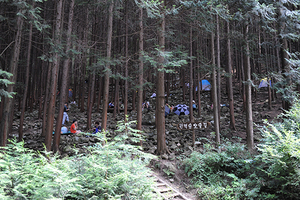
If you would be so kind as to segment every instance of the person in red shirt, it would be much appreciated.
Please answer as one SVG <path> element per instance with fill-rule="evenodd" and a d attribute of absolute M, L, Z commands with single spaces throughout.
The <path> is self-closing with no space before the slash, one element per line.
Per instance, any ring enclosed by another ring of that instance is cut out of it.
<path fill-rule="evenodd" d="M 77 120 L 75 119 L 74 118 L 73 123 L 70 128 L 70 132 L 74 134 L 77 134 L 81 132 L 80 130 L 77 130 L 78 126 Z"/>

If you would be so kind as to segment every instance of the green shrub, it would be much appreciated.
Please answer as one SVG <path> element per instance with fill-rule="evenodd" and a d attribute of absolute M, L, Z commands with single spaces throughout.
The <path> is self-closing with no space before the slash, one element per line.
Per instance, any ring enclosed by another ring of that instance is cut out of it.
<path fill-rule="evenodd" d="M 218 148 L 220 149 L 215 149 L 210 145 L 204 145 L 205 149 L 203 153 L 193 152 L 190 157 L 186 159 L 184 163 L 187 174 L 193 177 L 192 179 L 195 185 L 199 189 L 198 193 L 202 199 L 241 199 L 247 196 L 250 198 L 256 197 L 258 189 L 254 188 L 249 189 L 247 188 L 253 185 L 252 180 L 246 178 L 252 171 L 251 164 L 253 160 L 252 156 L 245 150 L 245 146 L 240 144 L 234 144 L 227 142 Z"/>
<path fill-rule="evenodd" d="M 280 123 L 271 124 L 266 122 L 267 126 L 262 129 L 262 134 L 263 138 L 261 142 L 258 146 L 260 153 L 256 158 L 257 162 L 261 164 L 258 167 L 260 175 L 264 179 L 262 191 L 267 191 L 274 194 L 279 198 L 292 199 L 300 198 L 298 194 L 300 191 L 299 183 L 300 179 L 300 170 L 299 166 L 300 162 L 300 103 L 296 101 L 292 108 L 284 114 L 278 117 L 283 121 Z"/>
<path fill-rule="evenodd" d="M 300 102 L 295 102 L 292 108 L 284 114 L 279 116 L 280 124 L 279 122 L 271 124 L 266 121 L 266 126 L 260 129 L 262 133 L 262 139 L 257 146 L 258 154 L 254 155 L 248 154 L 243 145 L 226 143 L 218 149 L 214 149 L 210 144 L 204 145 L 205 149 L 204 153 L 193 152 L 190 157 L 185 160 L 185 169 L 188 175 L 193 177 L 192 179 L 199 190 L 199 196 L 204 199 L 300 199 L 300 186 L 299 188 L 300 179 Z"/>
<path fill-rule="evenodd" d="M 101 141 L 92 147 L 88 148 L 89 154 L 85 155 L 79 154 L 75 156 L 60 159 L 45 152 L 43 154 L 24 148 L 22 143 L 14 142 L 6 146 L 0 154 L 0 199 L 79 199 L 155 199 L 153 191 L 154 181 L 149 176 L 151 170 L 145 167 L 153 156 L 140 151 L 138 147 L 125 143 L 131 136 L 130 129 L 127 134 L 122 133 L 117 136 L 117 139 L 107 143 L 103 146 Z M 99 134 L 97 138 L 105 138 L 104 135 Z M 129 125 L 123 123 L 118 126 L 124 126 Z M 138 138 L 138 135 L 133 136 Z"/>

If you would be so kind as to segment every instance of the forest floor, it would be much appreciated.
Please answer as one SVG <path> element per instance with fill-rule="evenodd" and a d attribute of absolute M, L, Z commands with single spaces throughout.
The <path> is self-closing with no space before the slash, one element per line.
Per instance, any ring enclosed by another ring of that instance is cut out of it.
<path fill-rule="evenodd" d="M 171 143 L 167 144 L 171 151 L 171 155 L 162 156 L 154 160 L 149 167 L 153 170 L 154 173 L 174 188 L 181 192 L 183 195 L 192 200 L 197 200 L 197 190 L 192 186 L 191 179 L 185 174 L 182 163 L 183 159 L 189 155 L 193 151 L 199 151 L 203 148 L 202 144 L 205 144 L 209 140 L 213 141 L 214 137 L 213 131 L 213 127 L 200 131 L 196 131 L 196 141 L 201 145 L 196 145 L 194 149 L 191 146 L 191 134 L 186 131 L 174 131 L 174 128 L 170 129 L 170 124 L 175 124 L 188 119 L 186 118 L 177 120 L 176 116 L 168 116 L 166 119 L 166 132 L 173 132 L 173 136 L 171 133 L 165 137 Z M 221 110 L 221 142 L 227 140 L 234 142 L 238 142 L 246 144 L 246 123 L 245 114 L 243 111 L 243 101 L 240 94 L 237 92 L 234 93 L 236 130 L 234 131 L 229 129 L 229 109 Z M 258 126 L 263 125 L 263 120 L 266 119 L 270 122 L 279 114 L 282 112 L 281 105 L 281 101 L 279 97 L 272 101 L 271 111 L 268 107 L 268 94 L 266 88 L 263 88 L 258 92 L 256 100 L 253 94 L 253 105 L 254 139 L 255 144 L 259 143 L 260 134 Z M 41 133 L 41 120 L 36 118 L 36 113 L 31 114 L 26 114 L 25 123 L 32 123 L 25 126 L 24 136 L 28 136 L 24 138 L 26 146 L 33 148 L 36 146 L 43 146 L 38 142 L 33 142 L 36 134 L 37 135 Z M 212 118 L 212 111 L 210 108 L 211 103 L 209 94 L 202 94 L 201 99 L 203 108 L 202 115 L 206 115 Z M 76 116 L 81 122 L 79 125 L 79 129 L 84 129 L 83 122 L 86 121 L 86 114 L 80 113 L 79 109 L 73 109 L 73 112 L 69 113 L 70 121 Z M 150 134 L 147 142 L 151 142 L 151 145 L 145 145 L 144 151 L 154 154 L 156 149 L 152 147 L 156 145 L 155 139 L 156 135 Z M 15 112 L 16 114 L 13 126 L 13 131 L 10 137 L 16 137 L 18 134 L 18 119 L 19 113 Z M 111 112 L 108 116 L 108 121 L 113 124 L 120 119 L 112 117 Z M 155 130 L 155 126 L 151 125 L 143 125 L 143 130 L 151 129 Z M 174 104 L 183 101 L 181 100 L 174 100 L 173 102 L 169 102 L 169 104 Z M 227 98 L 223 98 L 220 103 L 227 103 Z M 152 105 L 155 105 L 155 99 L 151 100 Z M 198 119 L 208 120 L 206 116 Z M 94 115 L 101 116 L 98 112 Z M 183 144 L 182 141 L 188 143 L 187 145 Z M 171 148 L 171 144 L 173 144 L 173 148 Z M 134 113 L 133 110 L 130 114 Z M 188 97 L 186 101 L 188 103 Z"/>

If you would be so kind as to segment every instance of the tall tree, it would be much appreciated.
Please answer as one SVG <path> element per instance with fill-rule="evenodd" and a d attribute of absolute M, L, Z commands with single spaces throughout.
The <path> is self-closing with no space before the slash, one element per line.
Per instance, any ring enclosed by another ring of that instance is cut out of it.
<path fill-rule="evenodd" d="M 23 11 L 23 9 L 19 8 L 18 11 L 21 15 L 17 15 L 17 19 L 16 26 L 17 31 L 15 37 L 14 42 L 14 46 L 12 50 L 12 56 L 10 64 L 9 71 L 9 72 L 14 75 L 9 78 L 9 81 L 15 83 L 17 79 L 17 74 L 19 58 L 21 45 L 22 37 L 22 32 L 23 24 L 24 20 L 21 14 Z M 6 146 L 9 128 L 11 127 L 10 121 L 12 122 L 10 119 L 12 115 L 14 106 L 14 100 L 13 98 L 5 97 L 4 100 L 3 104 L 5 105 L 2 113 L 2 117 L 0 125 L 0 145 L 2 146 Z M 9 84 L 7 90 L 7 92 L 12 93 L 14 90 L 14 84 Z"/>
<path fill-rule="evenodd" d="M 138 9 L 140 10 L 139 23 L 140 30 L 139 37 L 139 61 L 138 80 L 138 86 L 139 84 L 138 91 L 138 96 L 137 115 L 137 129 L 141 131 L 142 129 L 142 112 L 143 94 L 143 67 L 144 69 L 143 52 L 144 48 L 143 43 L 144 32 L 143 25 L 143 8 L 141 7 Z M 140 141 L 140 145 L 142 145 L 142 141 Z"/>
<path fill-rule="evenodd" d="M 249 26 L 247 25 L 246 24 L 244 32 L 245 42 L 244 62 L 245 74 L 245 84 L 246 104 L 246 124 L 247 142 L 247 146 L 251 151 L 254 147 L 253 130 L 253 125 L 252 108 L 252 104 L 251 85 L 251 74 L 250 57 L 250 53 L 248 37 Z"/>
<path fill-rule="evenodd" d="M 214 126 L 216 137 L 215 139 L 217 144 L 220 144 L 220 140 L 219 119 L 218 105 L 217 86 L 216 74 L 215 63 L 215 45 L 214 41 L 215 39 L 214 32 L 212 32 L 211 35 L 211 49 L 212 61 L 212 65 L 213 67 L 211 76 L 212 78 L 212 94 L 213 106 L 214 122 Z"/>
<path fill-rule="evenodd" d="M 112 46 L 112 37 L 113 31 L 112 33 L 113 25 L 113 16 L 114 0 L 111 0 L 109 7 L 108 27 L 107 38 L 107 45 L 106 49 L 107 53 L 107 62 L 105 71 L 104 82 L 103 102 L 102 119 L 102 129 L 106 130 L 107 124 L 107 117 L 108 105 L 109 87 L 110 70 L 111 72 L 110 67 L 111 52 Z"/>
<path fill-rule="evenodd" d="M 61 92 L 59 102 L 59 111 L 58 116 L 56 122 L 56 127 L 55 131 L 54 140 L 52 146 L 53 151 L 55 152 L 59 151 L 59 144 L 61 132 L 61 128 L 63 115 L 65 102 L 67 97 L 68 87 L 69 70 L 70 61 L 70 57 L 69 56 L 64 60 L 62 76 Z M 70 5 L 68 25 L 67 35 L 66 54 L 68 55 L 71 48 L 72 27 L 73 25 L 74 6 L 75 0 L 71 0 Z"/>
<path fill-rule="evenodd" d="M 51 151 L 51 144 L 53 128 L 55 111 L 56 93 L 58 77 L 58 72 L 60 59 L 59 54 L 57 51 L 53 56 L 54 57 L 53 61 L 53 65 L 51 70 L 50 81 L 51 79 L 50 94 L 50 98 L 47 111 L 46 132 L 45 139 L 45 143 L 47 151 Z M 60 45 L 61 37 L 61 33 L 62 15 L 63 9 L 62 11 L 63 0 L 59 0 L 57 3 L 56 27 L 55 28 L 54 43 L 55 47 L 53 48 L 58 48 L 59 43 Z"/>
<path fill-rule="evenodd" d="M 128 8 L 129 0 L 126 0 L 125 5 L 125 22 L 126 20 L 125 27 L 125 87 L 124 96 L 123 101 L 124 99 L 124 118 L 126 122 L 127 118 L 126 120 L 128 105 L 128 64 L 129 60 L 128 53 L 129 49 L 128 48 L 128 11 L 129 13 Z"/>
<path fill-rule="evenodd" d="M 189 34 L 190 42 L 190 66 L 189 73 L 190 71 L 189 78 L 189 101 L 190 121 L 193 122 L 194 122 L 193 109 L 193 91 L 194 87 L 193 74 L 193 55 L 193 36 L 192 32 L 193 30 L 191 25 L 190 28 L 190 32 L 189 30 L 190 36 Z M 194 146 L 195 140 L 195 130 L 193 130 L 192 139 L 192 143 Z"/>
<path fill-rule="evenodd" d="M 19 132 L 19 136 L 18 140 L 21 141 L 23 138 L 23 126 L 25 113 L 26 103 L 27 96 L 29 84 L 29 80 L 30 76 L 29 77 L 30 67 L 31 50 L 32 46 L 32 30 L 33 26 L 32 23 L 30 23 L 29 30 L 28 44 L 27 51 L 26 69 L 25 82 L 25 87 L 23 95 L 22 106 L 20 120 Z"/>
<path fill-rule="evenodd" d="M 230 127 L 232 130 L 236 130 L 235 124 L 234 109 L 233 89 L 232 80 L 233 73 L 232 72 L 232 65 L 231 52 L 231 48 L 230 31 L 230 23 L 231 22 L 227 21 L 227 62 L 228 60 L 227 72 L 230 74 L 227 81 L 228 81 L 228 91 L 229 89 L 228 95 L 230 111 Z"/>
<path fill-rule="evenodd" d="M 165 50 L 165 23 L 166 23 L 164 10 L 162 11 L 160 20 L 159 21 L 158 33 L 159 47 L 159 51 L 161 52 L 158 59 L 158 68 L 157 72 L 156 89 L 157 93 L 156 98 L 156 115 L 157 139 L 157 154 L 160 155 L 167 153 L 167 150 L 165 134 L 165 121 L 164 92 L 164 58 L 163 53 Z"/>

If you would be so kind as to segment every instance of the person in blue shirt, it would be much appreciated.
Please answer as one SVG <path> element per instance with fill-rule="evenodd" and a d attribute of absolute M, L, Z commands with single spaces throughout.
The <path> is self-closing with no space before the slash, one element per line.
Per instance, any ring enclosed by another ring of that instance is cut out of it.
<path fill-rule="evenodd" d="M 195 100 L 193 100 L 192 103 L 193 110 L 197 111 L 198 113 L 197 105 L 195 104 Z"/>
<path fill-rule="evenodd" d="M 65 121 L 69 122 L 69 117 L 67 113 L 69 110 L 67 102 L 66 102 L 64 106 L 64 110 L 63 115 L 62 125 L 66 124 L 65 123 Z"/>
<path fill-rule="evenodd" d="M 114 104 L 111 102 L 113 101 L 111 101 L 108 106 L 110 107 L 108 108 L 114 108 Z"/>
<path fill-rule="evenodd" d="M 93 134 L 95 134 L 99 132 L 101 132 L 101 127 L 99 122 L 97 121 L 96 120 L 95 125 L 93 129 L 94 130 Z"/>

